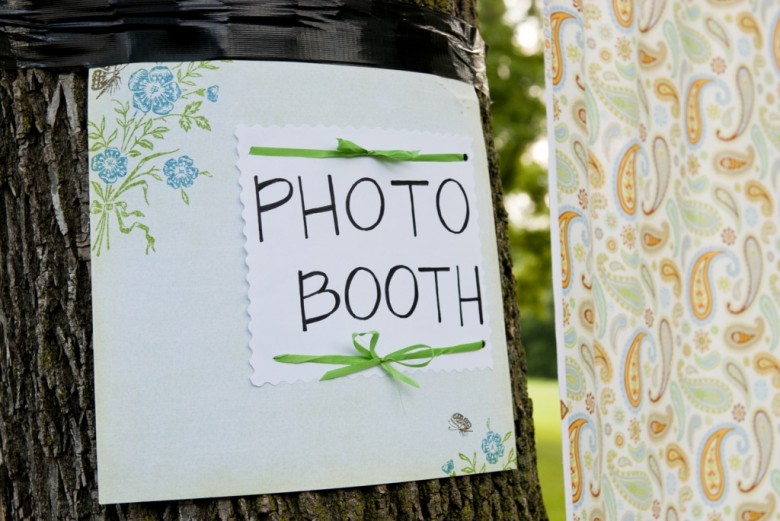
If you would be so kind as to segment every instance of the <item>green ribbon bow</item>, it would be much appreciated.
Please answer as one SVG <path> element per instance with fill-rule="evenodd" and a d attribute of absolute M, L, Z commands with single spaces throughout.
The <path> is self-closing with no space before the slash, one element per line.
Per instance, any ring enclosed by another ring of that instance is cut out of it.
<path fill-rule="evenodd" d="M 470 352 L 481 350 L 485 345 L 484 341 L 480 341 L 440 348 L 435 348 L 422 344 L 417 344 L 397 350 L 383 357 L 379 356 L 376 351 L 376 345 L 380 336 L 376 330 L 362 333 L 352 333 L 353 347 L 358 351 L 359 355 L 307 355 L 287 354 L 275 356 L 274 360 L 278 362 L 298 364 L 306 363 L 338 364 L 344 367 L 328 371 L 321 377 L 321 381 L 329 380 L 355 373 L 374 367 L 379 366 L 391 376 L 414 387 L 419 388 L 417 382 L 392 367 L 391 363 L 396 363 L 408 367 L 417 368 L 427 366 L 437 356 Z M 358 342 L 357 338 L 364 335 L 370 335 L 369 350 Z M 427 359 L 422 362 L 411 363 L 407 360 L 418 360 Z"/>
<path fill-rule="evenodd" d="M 350 141 L 338 137 L 338 147 L 334 150 L 305 149 L 299 148 L 269 147 L 252 146 L 248 154 L 259 156 L 290 157 L 321 158 L 339 158 L 372 157 L 377 159 L 398 162 L 412 161 L 417 162 L 458 162 L 467 160 L 467 155 L 458 153 L 422 154 L 417 150 L 368 150 Z"/>

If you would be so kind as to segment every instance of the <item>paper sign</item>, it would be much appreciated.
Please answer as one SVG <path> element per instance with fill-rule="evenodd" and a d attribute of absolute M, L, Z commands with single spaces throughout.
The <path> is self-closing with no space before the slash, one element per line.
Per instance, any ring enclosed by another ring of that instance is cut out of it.
<path fill-rule="evenodd" d="M 251 147 L 284 148 L 291 144 L 309 151 L 335 149 L 339 136 L 360 137 L 361 145 L 374 149 L 456 151 L 463 157 L 473 156 L 470 139 L 416 132 L 326 127 L 239 127 L 237 131 L 241 193 L 246 241 L 253 376 L 255 385 L 317 379 L 326 371 L 321 364 L 281 364 L 273 358 L 292 351 L 312 355 L 356 355 L 349 334 L 372 329 L 382 333 L 380 349 L 387 350 L 421 343 L 432 346 L 450 346 L 489 338 L 483 263 L 479 237 L 480 219 L 489 221 L 490 215 L 480 216 L 475 200 L 474 161 L 428 162 L 382 160 L 372 157 L 330 158 L 251 155 Z M 438 357 L 426 366 L 427 370 L 461 370 L 493 367 L 489 347 L 472 352 Z M 361 374 L 382 374 L 379 368 Z"/>
<path fill-rule="evenodd" d="M 123 65 L 90 72 L 89 123 L 93 300 L 99 491 L 102 504 L 337 488 L 514 469 L 513 420 L 490 189 L 478 102 L 470 85 L 429 75 L 333 65 L 243 62 L 191 62 Z"/>

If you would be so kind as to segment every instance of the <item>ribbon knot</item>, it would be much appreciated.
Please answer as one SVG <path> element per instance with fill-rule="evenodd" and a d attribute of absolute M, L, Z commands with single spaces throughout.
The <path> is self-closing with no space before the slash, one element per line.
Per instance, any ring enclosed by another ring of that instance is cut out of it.
<path fill-rule="evenodd" d="M 342 157 L 356 157 L 367 156 L 386 159 L 394 161 L 413 161 L 420 156 L 419 150 L 368 150 L 360 146 L 353 142 L 337 137 L 338 145 L 336 150 L 342 154 Z"/>
<path fill-rule="evenodd" d="M 311 355 L 287 354 L 275 356 L 274 361 L 293 364 L 310 363 L 336 364 L 344 366 L 339 368 L 328 371 L 321 377 L 321 381 L 330 380 L 379 366 L 392 377 L 397 379 L 419 389 L 419 384 L 409 377 L 400 372 L 390 364 L 394 363 L 411 368 L 418 368 L 427 366 L 438 356 L 478 351 L 486 345 L 484 341 L 471 342 L 448 347 L 436 348 L 423 344 L 415 344 L 392 352 L 385 356 L 380 356 L 376 350 L 379 334 L 376 330 L 362 333 L 352 333 L 353 346 L 360 355 Z M 358 338 L 366 335 L 370 336 L 368 349 L 359 343 Z M 409 360 L 423 360 L 419 362 L 409 362 Z"/>
<path fill-rule="evenodd" d="M 341 158 L 372 157 L 377 159 L 398 162 L 412 161 L 417 162 L 454 162 L 467 161 L 467 155 L 460 153 L 443 153 L 421 154 L 419 150 L 368 150 L 346 139 L 337 138 L 338 144 L 336 150 L 307 149 L 299 148 L 251 146 L 248 154 L 258 156 L 289 157 L 298 157 L 318 159 L 329 158 Z"/>

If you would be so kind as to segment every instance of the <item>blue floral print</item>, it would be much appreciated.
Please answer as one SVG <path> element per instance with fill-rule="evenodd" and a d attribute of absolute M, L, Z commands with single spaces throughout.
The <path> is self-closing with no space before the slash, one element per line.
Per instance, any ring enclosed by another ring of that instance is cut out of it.
<path fill-rule="evenodd" d="M 169 114 L 174 109 L 174 104 L 181 96 L 182 92 L 178 83 L 174 81 L 174 75 L 168 67 L 156 66 L 149 70 L 141 69 L 132 74 L 128 82 L 128 87 L 133 93 L 133 106 L 145 113 L 151 111 L 159 115 Z"/>
<path fill-rule="evenodd" d="M 485 458 L 483 463 L 477 450 L 470 452 L 459 452 L 457 459 L 453 458 L 444 464 L 441 469 L 447 476 L 469 475 L 488 472 L 488 465 L 498 465 L 504 470 L 516 469 L 517 463 L 517 457 L 513 444 L 506 445 L 512 438 L 512 431 L 507 432 L 503 437 L 491 429 L 489 417 L 486 423 L 486 435 L 481 441 L 481 450 Z M 455 469 L 455 463 L 458 459 L 461 462 L 457 471 Z M 453 430 L 450 423 L 447 430 Z"/>
<path fill-rule="evenodd" d="M 118 179 L 127 175 L 127 158 L 121 155 L 120 151 L 114 147 L 110 147 L 92 157 L 90 164 L 90 168 L 98 173 L 99 178 L 107 184 L 113 184 Z"/>
<path fill-rule="evenodd" d="M 162 171 L 167 178 L 167 184 L 173 188 L 191 187 L 199 172 L 198 168 L 193 166 L 193 161 L 190 157 L 185 155 L 175 159 L 169 159 L 165 164 Z"/>
<path fill-rule="evenodd" d="M 501 436 L 492 431 L 488 431 L 482 442 L 482 450 L 488 462 L 494 465 L 504 453 L 504 445 Z"/>
<path fill-rule="evenodd" d="M 111 94 L 108 106 L 97 101 L 98 114 L 87 121 L 90 159 L 90 191 L 92 234 L 91 248 L 96 257 L 110 248 L 110 234 L 117 229 L 124 234 L 144 235 L 147 254 L 155 249 L 155 239 L 148 215 L 135 207 L 140 201 L 140 194 L 145 205 L 150 206 L 150 193 L 156 183 L 165 183 L 176 191 L 185 205 L 190 205 L 189 189 L 198 177 L 211 177 L 211 173 L 195 166 L 196 160 L 185 154 L 183 132 L 211 131 L 209 117 L 214 109 L 210 106 L 204 111 L 206 99 L 217 105 L 220 87 L 205 77 L 220 69 L 218 62 L 198 61 L 155 66 L 123 66 L 115 70 L 117 89 L 102 89 L 95 97 L 95 101 L 104 93 Z M 101 69 L 92 72 L 91 83 L 94 92 L 97 74 Z M 143 192 L 133 198 L 128 195 L 134 192 Z M 121 76 L 127 67 L 129 77 Z M 168 141 L 163 150 L 160 145 Z"/>
<path fill-rule="evenodd" d="M 206 96 L 208 100 L 212 102 L 216 102 L 218 100 L 219 92 L 219 86 L 217 85 L 213 85 L 206 90 Z"/>

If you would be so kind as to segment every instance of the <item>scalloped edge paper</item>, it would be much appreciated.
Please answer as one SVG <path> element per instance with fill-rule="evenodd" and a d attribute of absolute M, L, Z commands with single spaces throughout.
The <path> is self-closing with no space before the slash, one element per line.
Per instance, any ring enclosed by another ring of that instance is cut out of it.
<path fill-rule="evenodd" d="M 416 343 L 440 347 L 490 339 L 487 299 L 491 296 L 483 278 L 486 273 L 480 244 L 480 227 L 486 220 L 475 199 L 474 160 L 455 162 L 389 161 L 370 157 L 342 158 L 273 157 L 249 154 L 252 146 L 333 150 L 339 138 L 353 140 L 364 148 L 412 150 L 427 153 L 455 152 L 474 158 L 469 137 L 374 128 L 239 126 L 236 132 L 245 238 L 253 375 L 254 385 L 316 380 L 333 367 L 320 364 L 282 364 L 273 357 L 289 353 L 312 355 L 356 355 L 350 335 L 370 330 L 382 332 L 377 350 L 381 355 Z M 451 371 L 492 368 L 491 344 L 476 352 L 436 357 L 423 368 L 396 367 L 402 372 Z M 382 374 L 380 368 L 371 368 L 352 377 Z"/>

